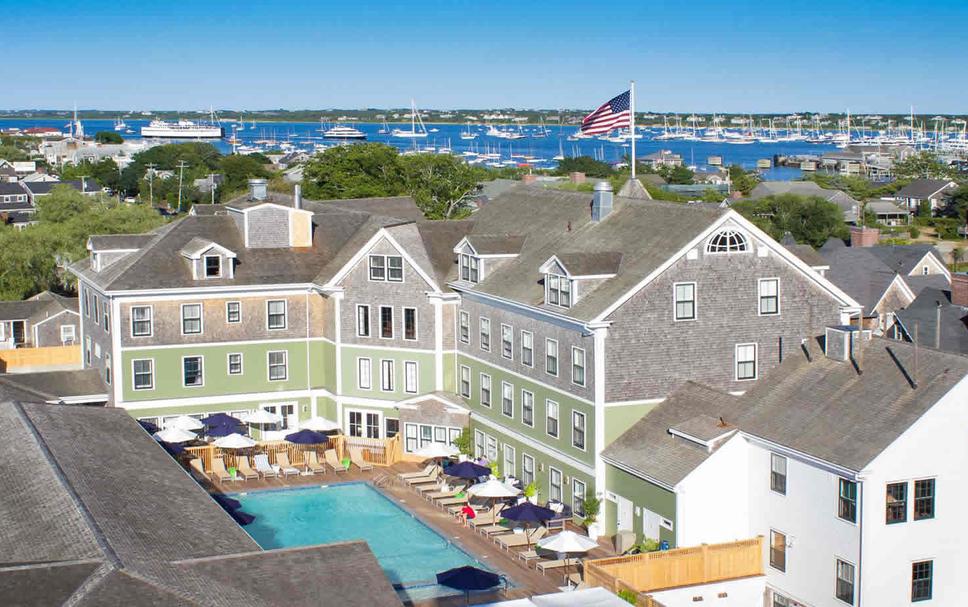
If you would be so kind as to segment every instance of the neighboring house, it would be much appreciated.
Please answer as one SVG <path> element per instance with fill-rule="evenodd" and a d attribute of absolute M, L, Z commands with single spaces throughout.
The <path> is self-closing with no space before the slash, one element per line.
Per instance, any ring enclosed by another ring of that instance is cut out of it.
<path fill-rule="evenodd" d="M 904 309 L 896 311 L 894 317 L 895 322 L 890 333 L 890 337 L 910 342 L 914 341 L 916 335 L 918 343 L 944 351 L 968 354 L 968 274 L 953 274 L 950 289 L 926 288 Z"/>
<path fill-rule="evenodd" d="M 79 344 L 80 320 L 77 299 L 65 297 L 45 291 L 26 300 L 20 301 L 0 301 L 0 348 L 43 347 Z"/>
<path fill-rule="evenodd" d="M 895 193 L 895 200 L 901 205 L 912 211 L 917 211 L 921 203 L 927 201 L 930 205 L 930 209 L 934 211 L 946 207 L 952 193 L 959 187 L 955 181 L 940 179 L 915 179 Z"/>
<path fill-rule="evenodd" d="M 864 209 L 866 213 L 871 213 L 876 217 L 876 221 L 887 226 L 900 226 L 910 224 L 911 211 L 890 201 L 882 200 L 872 200 L 865 203 Z"/>
<path fill-rule="evenodd" d="M 860 211 L 860 202 L 841 190 L 831 190 L 822 188 L 814 181 L 766 181 L 758 183 L 750 193 L 749 198 L 755 200 L 769 196 L 785 194 L 793 194 L 803 196 L 813 196 L 822 198 L 837 205 L 842 210 L 845 223 L 857 223 Z"/>
<path fill-rule="evenodd" d="M 101 191 L 94 179 L 86 180 L 50 181 L 44 181 L 24 182 L 23 184 L 27 191 L 31 205 L 36 206 L 37 199 L 50 194 L 55 187 L 62 186 L 68 186 L 84 194 L 92 196 L 97 195 Z"/>
<path fill-rule="evenodd" d="M 21 182 L 0 182 L 0 221 L 21 228 L 33 222 L 35 208 L 30 201 L 29 192 Z"/>
<path fill-rule="evenodd" d="M 681 166 L 683 162 L 682 156 L 669 150 L 660 150 L 637 158 L 639 163 L 648 165 L 655 169 L 666 166 L 671 167 Z"/>
<path fill-rule="evenodd" d="M 964 466 L 968 453 L 960 422 L 968 413 L 968 358 L 880 338 L 851 346 L 856 329 L 835 327 L 828 330 L 826 353 L 811 340 L 791 354 L 773 374 L 739 397 L 689 382 L 656 407 L 604 451 L 610 490 L 617 498 L 616 527 L 683 547 L 763 536 L 766 540 L 767 604 L 777 606 L 900 605 L 923 601 L 933 605 L 959 605 L 968 591 L 968 579 L 961 573 L 968 563 L 959 543 L 949 539 L 963 536 L 960 506 L 968 477 Z"/>
<path fill-rule="evenodd" d="M 501 471 L 541 485 L 542 499 L 561 499 L 580 514 L 585 494 L 605 491 L 604 464 L 597 454 L 633 422 L 691 377 L 727 391 L 743 392 L 827 325 L 844 323 L 861 312 L 859 304 L 734 211 L 614 197 L 603 183 L 593 195 L 520 185 L 491 200 L 467 221 L 425 222 L 413 201 L 405 197 L 318 202 L 266 192 L 264 181 L 254 180 L 249 195 L 222 205 L 197 205 L 188 216 L 146 235 L 91 237 L 89 258 L 71 266 L 79 281 L 85 367 L 98 369 L 110 387 L 111 403 L 142 419 L 266 408 L 285 416 L 273 437 L 299 427 L 300 421 L 317 414 L 339 422 L 348 436 L 381 439 L 401 434 L 405 452 L 454 438 L 470 419 L 476 453 L 498 463 Z"/>

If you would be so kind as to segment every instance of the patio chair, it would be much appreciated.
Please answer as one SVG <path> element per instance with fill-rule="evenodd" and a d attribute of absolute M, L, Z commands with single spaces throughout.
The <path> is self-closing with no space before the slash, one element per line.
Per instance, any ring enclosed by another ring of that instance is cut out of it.
<path fill-rule="evenodd" d="M 441 508 L 447 508 L 449 514 L 454 515 L 461 510 L 464 504 L 468 503 L 468 498 L 466 494 L 460 497 L 455 496 L 453 497 L 437 500 L 436 505 Z"/>
<path fill-rule="evenodd" d="M 250 467 L 248 456 L 238 455 L 236 458 L 236 471 L 244 480 L 254 479 L 258 479 L 260 475 Z"/>
<path fill-rule="evenodd" d="M 560 559 L 548 561 L 540 561 L 536 563 L 536 570 L 541 571 L 544 575 L 548 571 L 567 567 L 576 566 L 581 563 L 581 559 L 577 558 L 569 558 L 565 559 Z"/>
<path fill-rule="evenodd" d="M 476 528 L 496 524 L 500 519 L 500 511 L 503 510 L 503 504 L 497 504 L 468 522 L 472 528 L 476 530 Z"/>
<path fill-rule="evenodd" d="M 373 465 L 364 460 L 361 450 L 357 447 L 349 447 L 349 452 L 351 463 L 356 466 L 362 471 L 373 470 Z"/>
<path fill-rule="evenodd" d="M 200 458 L 193 458 L 189 463 L 193 476 L 199 477 L 205 480 L 211 480 L 208 474 L 205 473 L 202 461 Z M 223 480 L 228 480 L 231 478 L 226 472 L 225 474 L 227 478 Z"/>
<path fill-rule="evenodd" d="M 228 472 L 225 466 L 223 458 L 219 457 L 212 457 L 212 474 L 218 482 L 224 482 L 233 480 L 233 477 Z M 201 468 L 201 460 L 198 459 L 191 462 L 193 466 L 197 460 L 199 468 Z"/>
<path fill-rule="evenodd" d="M 430 492 L 423 495 L 428 500 L 432 502 L 439 499 L 445 499 L 453 497 L 465 489 L 465 485 L 457 485 L 446 491 L 442 491 Z"/>
<path fill-rule="evenodd" d="M 317 453 L 314 451 L 305 451 L 304 456 L 305 464 L 308 471 L 314 474 L 318 472 L 325 474 L 326 470 L 325 466 L 318 461 Z"/>
<path fill-rule="evenodd" d="M 255 469 L 263 478 L 276 477 L 280 476 L 277 471 L 269 464 L 267 454 L 256 454 L 253 458 Z"/>
<path fill-rule="evenodd" d="M 336 449 L 329 449 L 324 452 L 326 463 L 338 473 L 342 472 L 344 473 L 349 471 L 349 467 L 343 464 L 339 459 L 335 450 Z"/>
<path fill-rule="evenodd" d="M 475 529 L 480 533 L 486 537 L 491 538 L 502 535 L 513 533 L 513 529 L 505 525 L 496 522 L 495 524 L 483 526 Z"/>
<path fill-rule="evenodd" d="M 525 533 L 508 535 L 501 535 L 496 537 L 495 541 L 499 546 L 509 552 L 510 549 L 529 545 L 533 545 L 547 534 L 547 528 L 543 527 L 539 527 L 531 532 L 525 531 Z"/>
<path fill-rule="evenodd" d="M 412 487 L 416 485 L 431 483 L 436 483 L 439 478 L 440 474 L 438 470 L 434 469 L 429 475 L 415 478 L 403 479 L 406 484 Z"/>
<path fill-rule="evenodd" d="M 278 452 L 275 457 L 276 463 L 279 467 L 281 474 L 285 477 L 292 475 L 299 475 L 300 473 L 299 469 L 291 465 L 291 464 L 288 458 L 288 454 L 284 452 Z"/>
<path fill-rule="evenodd" d="M 404 473 L 397 473 L 397 478 L 401 480 L 424 477 L 429 476 L 435 467 L 435 464 L 429 464 L 421 471 L 412 472 Z"/>
<path fill-rule="evenodd" d="M 446 481 L 443 479 L 439 479 L 433 483 L 422 484 L 414 487 L 420 494 L 425 496 L 428 494 L 438 492 L 442 492 L 447 485 Z"/>

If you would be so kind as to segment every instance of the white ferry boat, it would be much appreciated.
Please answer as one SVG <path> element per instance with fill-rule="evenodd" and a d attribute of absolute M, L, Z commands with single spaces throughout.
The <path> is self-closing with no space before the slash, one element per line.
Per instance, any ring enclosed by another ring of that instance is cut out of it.
<path fill-rule="evenodd" d="M 224 128 L 214 123 L 209 124 L 180 119 L 176 122 L 171 122 L 160 120 L 153 120 L 146 126 L 141 127 L 141 137 L 153 138 L 196 139 L 221 139 L 224 135 Z"/>
<path fill-rule="evenodd" d="M 323 132 L 323 139 L 352 140 L 362 140 L 366 139 L 366 134 L 363 132 L 355 128 L 346 126 L 335 126 Z"/>

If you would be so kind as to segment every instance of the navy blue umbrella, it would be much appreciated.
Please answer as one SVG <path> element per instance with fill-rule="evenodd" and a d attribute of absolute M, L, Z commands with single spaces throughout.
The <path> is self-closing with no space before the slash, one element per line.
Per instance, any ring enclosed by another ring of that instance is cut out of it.
<path fill-rule="evenodd" d="M 255 520 L 255 516 L 244 512 L 240 510 L 233 510 L 228 512 L 236 522 L 241 525 L 247 525 L 251 523 Z"/>
<path fill-rule="evenodd" d="M 161 441 L 158 443 L 170 454 L 174 456 L 185 451 L 185 448 L 181 444 Z"/>
<path fill-rule="evenodd" d="M 467 479 L 476 479 L 484 476 L 488 476 L 492 473 L 490 468 L 476 464 L 470 461 L 465 461 L 447 467 L 444 471 L 446 475 Z"/>
<path fill-rule="evenodd" d="M 227 423 L 225 424 L 220 424 L 208 426 L 205 431 L 208 436 L 219 437 L 227 436 L 234 433 L 238 433 L 242 434 L 244 431 L 244 427 L 237 423 Z"/>
<path fill-rule="evenodd" d="M 437 583 L 441 585 L 460 590 L 465 591 L 465 597 L 469 597 L 469 592 L 473 590 L 484 590 L 500 585 L 501 581 L 500 575 L 470 566 L 463 566 L 457 568 L 451 569 L 436 575 Z"/>
<path fill-rule="evenodd" d="M 226 496 L 222 494 L 213 494 L 212 497 L 224 510 L 239 510 L 243 505 L 237 500 Z"/>
<path fill-rule="evenodd" d="M 159 427 L 154 423 L 147 420 L 139 420 L 138 424 L 139 423 L 148 433 L 153 434 L 159 431 Z"/>
<path fill-rule="evenodd" d="M 199 421 L 207 426 L 232 425 L 239 425 L 243 422 L 237 418 L 224 413 L 217 413 L 204 418 Z"/>
<path fill-rule="evenodd" d="M 507 508 L 500 513 L 502 517 L 513 521 L 524 522 L 541 523 L 555 518 L 556 513 L 550 509 L 536 505 L 526 501 L 515 506 Z"/>
<path fill-rule="evenodd" d="M 315 444 L 326 443 L 328 440 L 328 436 L 322 433 L 307 429 L 304 429 L 297 432 L 286 435 L 285 438 L 287 442 L 299 444 Z"/>

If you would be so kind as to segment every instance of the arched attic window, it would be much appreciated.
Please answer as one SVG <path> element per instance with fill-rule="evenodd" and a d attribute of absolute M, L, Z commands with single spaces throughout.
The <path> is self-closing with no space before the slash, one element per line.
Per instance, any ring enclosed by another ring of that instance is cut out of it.
<path fill-rule="evenodd" d="M 747 238 L 742 233 L 732 229 L 724 229 L 713 236 L 708 242 L 706 248 L 706 253 L 728 253 L 745 252 L 749 250 L 749 244 Z"/>

